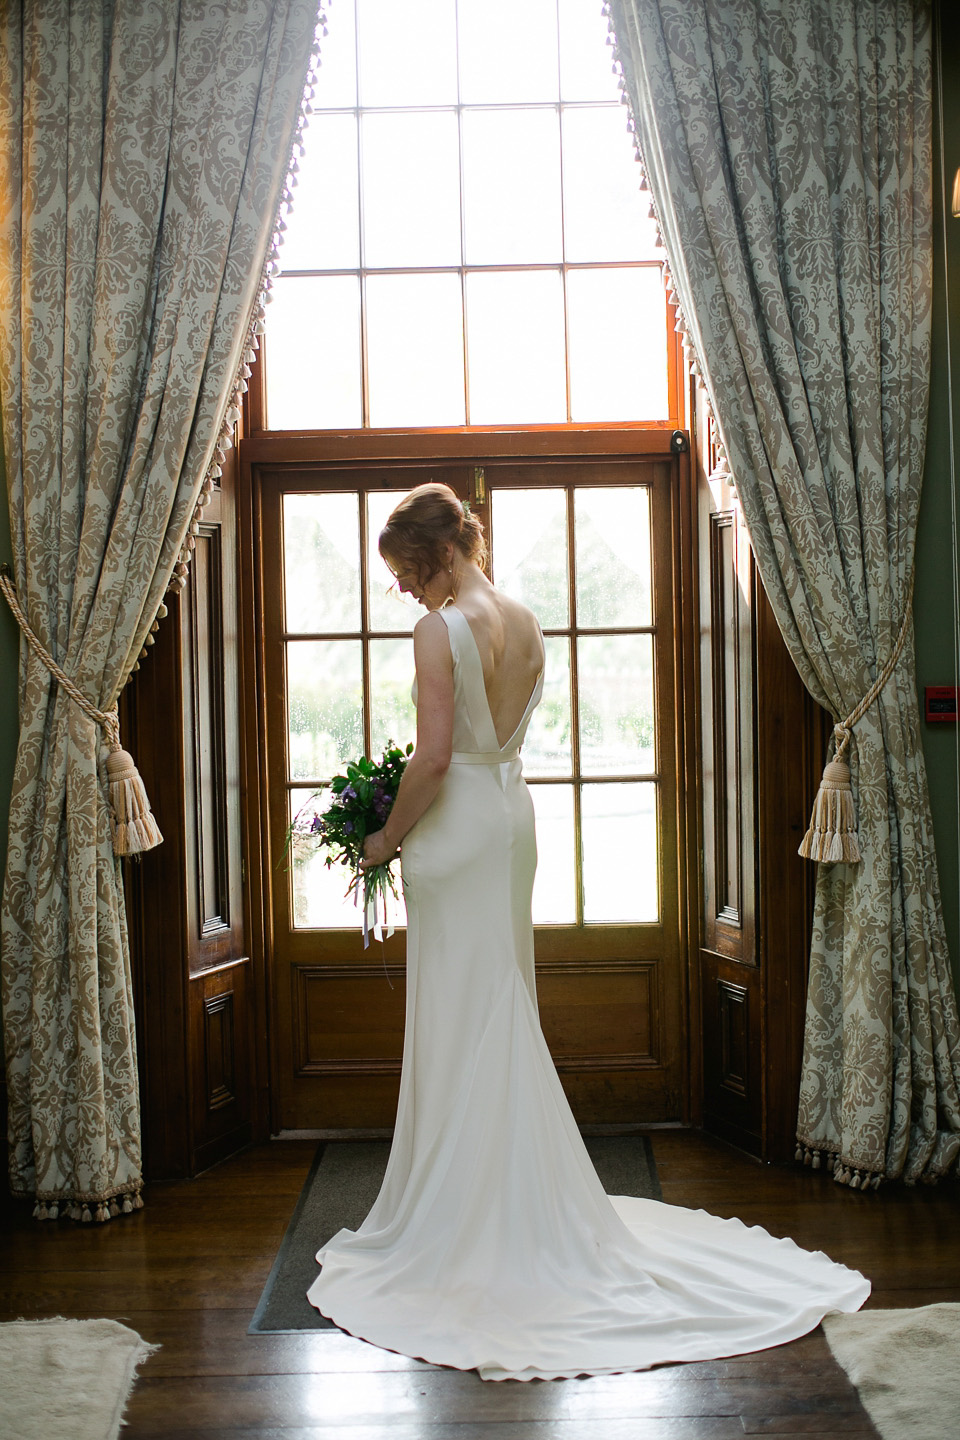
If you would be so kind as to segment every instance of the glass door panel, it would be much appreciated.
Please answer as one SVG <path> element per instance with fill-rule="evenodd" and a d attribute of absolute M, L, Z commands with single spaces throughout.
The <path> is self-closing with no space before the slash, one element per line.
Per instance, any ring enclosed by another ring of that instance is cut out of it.
<path fill-rule="evenodd" d="M 533 610 L 544 629 L 567 626 L 569 622 L 569 578 L 566 492 L 562 489 L 496 489 L 491 496 L 492 537 L 492 564 L 497 586 Z"/>
<path fill-rule="evenodd" d="M 323 853 L 295 842 L 288 852 L 284 866 L 290 885 L 293 927 L 298 929 L 355 928 L 359 925 L 358 913 L 352 897 L 346 895 L 351 878 L 350 872 L 342 866 L 327 867 Z M 313 789 L 295 788 L 289 791 L 289 821 L 310 816 L 327 807 L 322 794 L 317 800 Z"/>
<path fill-rule="evenodd" d="M 531 786 L 536 819 L 538 862 L 533 897 L 533 920 L 535 925 L 574 925 L 577 920 L 576 885 L 576 840 L 573 785 Z"/>
<path fill-rule="evenodd" d="M 584 923 L 655 922 L 659 918 L 656 798 L 657 786 L 651 782 L 632 783 L 584 784 L 581 795 L 584 913 Z"/>
<path fill-rule="evenodd" d="M 349 493 L 289 494 L 283 497 L 285 631 L 310 634 L 357 631 L 360 624 L 359 584 L 360 562 L 357 496 Z"/>
<path fill-rule="evenodd" d="M 492 577 L 496 585 L 531 606 L 544 629 L 547 664 L 544 697 L 533 718 L 524 747 L 524 769 L 545 826 L 538 826 L 538 842 L 551 847 L 550 877 L 540 882 L 535 905 L 537 924 L 602 924 L 657 921 L 655 657 L 649 486 L 592 487 L 571 485 L 562 489 L 495 488 L 492 497 Z M 622 778 L 652 776 L 648 787 L 624 784 L 587 785 L 587 777 Z M 635 866 L 648 863 L 652 843 L 653 875 L 638 881 Z M 569 777 L 573 784 L 552 784 L 558 776 Z"/>
<path fill-rule="evenodd" d="M 367 546 L 366 550 L 368 622 L 371 631 L 410 633 L 422 611 L 412 596 L 402 593 L 378 551 L 378 538 L 391 512 L 409 492 L 405 490 L 368 491 L 365 497 Z"/>
<path fill-rule="evenodd" d="M 616 488 L 579 488 L 575 493 L 575 522 L 577 613 L 578 624 L 584 628 L 648 626 L 652 623 L 652 580 L 650 538 L 650 498 L 646 487 Z"/>
<path fill-rule="evenodd" d="M 641 634 L 580 636 L 577 641 L 581 767 L 583 774 L 650 774 L 655 770 L 653 656 L 653 635 Z"/>
<path fill-rule="evenodd" d="M 287 644 L 288 764 L 291 779 L 326 780 L 363 750 L 361 646 L 359 640 L 312 641 L 291 639 Z"/>
<path fill-rule="evenodd" d="M 565 636 L 545 636 L 545 677 L 542 698 L 531 719 L 523 747 L 524 776 L 528 779 L 555 776 L 572 776 L 573 770 L 570 659 L 570 640 Z"/>

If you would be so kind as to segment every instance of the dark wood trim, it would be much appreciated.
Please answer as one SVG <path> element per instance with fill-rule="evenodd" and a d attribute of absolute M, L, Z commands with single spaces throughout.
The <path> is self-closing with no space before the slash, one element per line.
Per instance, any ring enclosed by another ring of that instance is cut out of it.
<path fill-rule="evenodd" d="M 817 866 L 797 855 L 819 784 L 833 720 L 807 692 L 788 652 L 765 592 L 758 582 L 756 607 L 758 745 L 756 819 L 762 842 L 758 846 L 758 957 L 763 976 L 763 1156 L 770 1161 L 787 1161 L 794 1155 L 814 900 Z"/>
<path fill-rule="evenodd" d="M 693 454 L 689 450 L 678 457 L 676 561 L 678 575 L 674 629 L 680 637 L 680 661 L 676 675 L 678 807 L 677 823 L 680 860 L 681 961 L 684 967 L 684 1044 L 689 1078 L 684 1123 L 702 1124 L 703 1084 L 699 966 L 703 910 L 702 828 L 702 775 L 700 729 L 699 569 L 697 559 L 697 480 Z"/>
<path fill-rule="evenodd" d="M 188 1023 L 189 1005 L 186 953 L 186 841 L 183 808 L 185 784 L 183 746 L 175 742 L 184 700 L 180 659 L 180 594 L 167 597 L 168 615 L 134 681 L 123 690 L 120 702 L 121 732 L 136 761 L 165 842 L 137 861 L 124 863 L 125 895 L 130 943 L 140 1085 L 144 1173 L 147 1179 L 182 1178 L 192 1172 L 187 1140 L 192 1099 L 188 1055 Z"/>
<path fill-rule="evenodd" d="M 345 432 L 260 432 L 242 442 L 241 464 L 272 467 L 340 463 L 362 466 L 384 462 L 406 461 L 418 465 L 445 460 L 504 460 L 524 457 L 533 459 L 587 456 L 624 456 L 632 459 L 668 457 L 671 453 L 671 438 L 674 428 L 668 421 L 639 426 L 628 424 L 616 426 L 541 426 L 522 430 L 488 429 L 435 429 L 419 431 L 361 430 Z"/>
<path fill-rule="evenodd" d="M 237 466 L 239 691 L 243 723 L 241 727 L 241 791 L 245 929 L 252 970 L 253 1054 L 255 1078 L 252 1117 L 254 1139 L 265 1140 L 275 1131 L 272 1098 L 276 1093 L 276 1060 L 272 1043 L 273 1003 L 268 961 L 272 933 L 269 829 L 265 812 L 266 791 L 264 662 L 262 626 L 259 622 L 262 588 L 259 493 L 255 489 L 245 441 L 241 441 Z"/>

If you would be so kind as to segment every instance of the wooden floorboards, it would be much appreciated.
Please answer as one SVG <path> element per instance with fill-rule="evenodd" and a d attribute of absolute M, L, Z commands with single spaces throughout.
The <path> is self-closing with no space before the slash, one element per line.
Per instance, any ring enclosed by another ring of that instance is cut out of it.
<path fill-rule="evenodd" d="M 314 1143 L 295 1139 L 258 1147 L 191 1182 L 152 1186 L 145 1210 L 102 1226 L 33 1222 L 26 1206 L 4 1208 L 0 1238 L 0 1318 L 115 1317 L 162 1347 L 142 1368 L 127 1414 L 126 1440 L 402 1440 L 741 1440 L 745 1436 L 839 1440 L 876 1435 L 850 1383 L 832 1359 L 821 1329 L 785 1347 L 727 1360 L 663 1367 L 643 1373 L 571 1381 L 484 1383 L 475 1375 L 412 1362 L 334 1332 L 249 1336 L 246 1331 L 312 1159 Z M 665 1201 L 754 1222 L 864 1271 L 875 1284 L 869 1305 L 881 1308 L 960 1300 L 960 1208 L 956 1181 L 933 1189 L 892 1187 L 866 1195 L 835 1185 L 825 1173 L 760 1166 L 719 1142 L 691 1132 L 656 1132 L 653 1141 Z"/>

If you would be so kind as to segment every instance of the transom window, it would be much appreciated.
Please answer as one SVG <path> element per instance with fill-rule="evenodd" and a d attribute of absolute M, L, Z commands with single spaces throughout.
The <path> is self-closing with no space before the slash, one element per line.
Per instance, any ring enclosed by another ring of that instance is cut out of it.
<path fill-rule="evenodd" d="M 598 4 L 579 0 L 334 0 L 293 208 L 290 213 L 265 336 L 266 424 L 270 430 L 446 427 L 662 421 L 668 420 L 668 319 L 658 251 L 606 42 L 606 21 Z"/>

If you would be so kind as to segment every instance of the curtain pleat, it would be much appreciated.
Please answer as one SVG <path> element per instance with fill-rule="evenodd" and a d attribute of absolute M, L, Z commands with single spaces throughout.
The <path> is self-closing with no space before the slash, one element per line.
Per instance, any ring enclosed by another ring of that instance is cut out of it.
<path fill-rule="evenodd" d="M 2 7 L 0 32 L 0 388 L 18 594 L 33 630 L 93 706 L 109 709 L 141 655 L 168 585 L 184 581 L 194 514 L 215 476 L 224 419 L 244 357 L 294 139 L 317 27 L 317 0 L 184 0 L 166 5 L 143 0 L 26 0 Z M 24 644 L 19 685 L 20 737 L 13 787 L 2 917 L 2 1000 L 10 1114 L 10 1182 L 14 1194 L 37 1196 L 38 1212 L 102 1219 L 140 1202 L 140 1132 L 132 996 L 120 870 L 112 850 L 105 784 L 103 735 Z"/>
<path fill-rule="evenodd" d="M 924 0 L 769 0 L 616 0 L 609 6 L 626 88 L 687 333 L 710 398 L 767 594 L 798 670 L 812 695 L 840 720 L 862 700 L 890 658 L 910 603 L 929 385 L 932 277 L 931 16 Z M 946 949 L 919 723 L 912 625 L 890 680 L 854 729 L 851 762 L 862 862 L 819 865 L 798 1121 L 799 1152 L 818 1164 L 822 1153 L 840 1181 L 862 1188 L 886 1178 L 931 1179 L 952 1169 L 960 1152 L 960 1027 Z"/>

